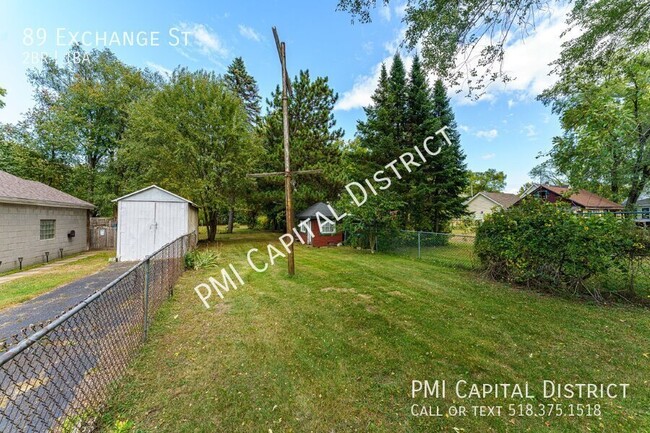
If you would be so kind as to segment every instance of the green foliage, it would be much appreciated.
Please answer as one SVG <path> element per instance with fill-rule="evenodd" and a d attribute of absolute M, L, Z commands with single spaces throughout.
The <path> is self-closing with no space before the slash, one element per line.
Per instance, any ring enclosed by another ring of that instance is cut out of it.
<path fill-rule="evenodd" d="M 252 182 L 246 178 L 260 152 L 260 147 L 252 132 L 244 106 L 239 98 L 227 88 L 223 81 L 213 73 L 201 70 L 194 72 L 179 67 L 173 74 L 169 82 L 164 84 L 160 90 L 134 104 L 131 108 L 124 146 L 119 155 L 125 165 L 134 189 L 153 183 L 174 191 L 194 201 L 201 209 L 208 228 L 208 239 L 213 241 L 216 235 L 217 214 L 220 207 L 232 204 L 232 199 L 251 187 Z"/>
<path fill-rule="evenodd" d="M 6 127 L 0 167 L 18 176 L 43 182 L 97 205 L 98 214 L 113 215 L 112 199 L 124 192 L 124 173 L 115 159 L 126 127 L 128 106 L 151 91 L 159 81 L 159 77 L 123 64 L 109 49 L 85 52 L 78 44 L 71 48 L 69 55 L 86 59 L 82 62 L 67 62 L 61 65 L 51 58 L 45 58 L 41 68 L 28 71 L 28 77 L 34 89 L 35 105 L 18 124 Z"/>
<path fill-rule="evenodd" d="M 0 87 L 0 109 L 5 107 L 5 103 L 3 99 L 6 95 L 6 89 Z"/>
<path fill-rule="evenodd" d="M 597 299 L 602 299 L 604 287 L 594 283 L 600 278 L 614 271 L 626 274 L 629 269 L 630 261 L 645 256 L 650 245 L 642 232 L 629 221 L 618 218 L 612 214 L 598 215 L 581 215 L 573 213 L 568 206 L 530 199 L 506 211 L 496 212 L 488 216 L 478 229 L 475 244 L 476 254 L 489 275 L 496 279 L 557 292 L 573 294 L 588 294 Z M 619 290 L 632 289 L 623 285 L 615 289 Z"/>
<path fill-rule="evenodd" d="M 464 192 L 466 196 L 473 196 L 480 192 L 502 192 L 505 188 L 507 175 L 502 171 L 498 171 L 494 169 L 489 169 L 483 172 L 468 171 L 468 186 L 466 187 Z"/>
<path fill-rule="evenodd" d="M 340 168 L 341 162 L 341 146 L 344 133 L 341 128 L 337 128 L 333 112 L 338 96 L 330 86 L 327 77 L 319 77 L 312 79 L 308 71 L 300 71 L 298 76 L 292 81 L 293 95 L 288 102 L 290 132 L 291 170 L 322 169 L 322 174 L 297 175 L 293 178 L 294 192 L 294 207 L 298 212 L 319 201 L 334 201 L 344 186 L 344 174 Z M 261 172 L 284 172 L 282 108 L 281 89 L 278 87 L 267 101 L 268 110 L 261 125 L 265 155 L 256 169 Z M 269 228 L 276 230 L 284 227 L 284 179 L 280 176 L 258 179 L 258 191 L 253 200 L 256 212 L 265 214 L 268 218 Z"/>
<path fill-rule="evenodd" d="M 343 228 L 347 235 L 347 244 L 352 246 L 375 251 L 378 239 L 391 238 L 399 234 L 399 224 L 396 210 L 404 204 L 399 199 L 398 195 L 390 191 L 384 191 L 375 196 L 371 194 L 362 206 L 358 207 L 346 197 L 336 207 L 340 214 L 347 212 L 348 216 L 343 219 Z"/>
<path fill-rule="evenodd" d="M 460 217 L 464 211 L 463 200 L 460 196 L 467 183 L 467 174 L 453 112 L 446 94 L 446 89 L 439 79 L 431 90 L 416 55 L 407 81 L 403 63 L 400 56 L 395 54 L 389 75 L 382 65 L 378 86 L 372 97 L 372 104 L 365 108 L 366 120 L 358 123 L 358 145 L 365 150 L 363 168 L 356 180 L 369 177 L 406 151 L 413 152 L 413 146 L 421 146 L 427 137 L 436 136 L 435 132 L 446 126 L 446 132 L 453 144 L 442 146 L 441 152 L 390 187 L 390 191 L 399 195 L 403 206 L 391 210 L 396 210 L 399 228 L 442 231 L 452 218 Z"/>
<path fill-rule="evenodd" d="M 550 7 L 560 7 L 564 2 L 503 0 L 499 1 L 484 0 L 438 1 L 406 0 L 405 5 L 405 15 L 403 19 L 406 29 L 404 44 L 409 49 L 418 51 L 423 57 L 425 66 L 437 76 L 445 79 L 451 84 L 464 83 L 470 95 L 478 97 L 490 83 L 499 80 L 507 82 L 513 78 L 502 68 L 505 51 L 511 41 L 520 38 L 524 39 L 533 32 L 541 17 L 548 15 Z M 606 58 L 611 53 L 622 49 L 629 53 L 646 49 L 650 38 L 650 7 L 647 1 L 629 0 L 575 0 L 567 18 L 570 28 L 579 28 L 583 30 L 576 38 L 565 42 L 561 58 L 558 62 L 559 68 L 570 68 L 582 64 L 596 64 Z M 389 0 L 339 0 L 338 9 L 347 11 L 355 18 L 363 22 L 371 22 L 371 11 L 379 4 L 385 5 L 403 3 Z"/>
<path fill-rule="evenodd" d="M 549 155 L 553 164 L 561 174 L 565 174 L 573 187 L 588 189 L 620 203 L 625 197 L 631 207 L 636 202 L 650 179 L 650 59 L 649 52 L 630 57 L 627 52 L 619 54 L 596 69 L 588 65 L 565 70 L 561 78 L 554 86 L 543 93 L 539 98 L 546 104 L 552 106 L 554 112 L 559 114 L 564 134 L 555 138 Z"/>
<path fill-rule="evenodd" d="M 259 90 L 256 80 L 247 71 L 242 57 L 236 57 L 229 66 L 226 73 L 223 78 L 228 88 L 241 98 L 247 113 L 250 125 L 256 125 L 259 121 L 261 110 Z"/>
<path fill-rule="evenodd" d="M 186 270 L 187 269 L 191 269 L 195 270 L 206 269 L 216 267 L 219 263 L 221 256 L 220 251 L 208 250 L 193 250 L 185 255 L 184 260 Z"/>

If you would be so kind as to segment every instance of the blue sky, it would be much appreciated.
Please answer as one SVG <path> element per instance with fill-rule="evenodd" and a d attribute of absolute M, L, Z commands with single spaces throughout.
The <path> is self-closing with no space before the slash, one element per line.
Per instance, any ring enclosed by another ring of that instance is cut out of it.
<path fill-rule="evenodd" d="M 301 69 L 309 69 L 312 76 L 328 76 L 331 86 L 341 95 L 335 114 L 338 124 L 345 129 L 347 138 L 353 138 L 357 120 L 364 117 L 362 107 L 369 103 L 381 62 L 388 62 L 397 49 L 404 27 L 401 18 L 404 9 L 398 1 L 376 11 L 371 24 L 352 24 L 349 14 L 335 11 L 336 0 L 314 2 L 296 1 L 233 2 L 209 1 L 113 1 L 109 3 L 59 1 L 5 0 L 0 18 L 0 52 L 2 56 L 0 87 L 7 88 L 6 108 L 0 111 L 0 122 L 15 122 L 32 104 L 31 89 L 25 75 L 27 69 L 39 65 L 39 53 L 53 55 L 62 61 L 70 44 L 84 32 L 90 48 L 103 48 L 102 41 L 96 46 L 97 36 L 116 34 L 146 32 L 141 44 L 114 44 L 110 47 L 125 63 L 167 71 L 181 65 L 194 69 L 205 68 L 222 73 L 234 57 L 242 55 L 250 72 L 258 80 L 262 97 L 267 98 L 279 81 L 279 65 L 271 31 L 271 26 L 277 26 L 282 39 L 286 41 L 289 71 L 293 76 Z M 528 178 L 527 172 L 538 162 L 536 154 L 549 149 L 552 137 L 560 133 L 558 118 L 534 98 L 553 81 L 548 64 L 559 55 L 561 41 L 559 36 L 564 28 L 562 9 L 552 9 L 539 22 L 537 28 L 524 40 L 514 38 L 510 40 L 503 68 L 518 78 L 507 86 L 493 85 L 481 100 L 473 101 L 450 91 L 469 168 L 473 170 L 497 169 L 505 171 L 508 176 L 507 192 L 515 192 Z M 170 30 L 179 37 L 178 46 L 171 46 L 176 41 L 170 35 Z M 408 65 L 412 53 L 402 52 Z M 157 39 L 155 45 L 150 44 L 152 31 Z"/>

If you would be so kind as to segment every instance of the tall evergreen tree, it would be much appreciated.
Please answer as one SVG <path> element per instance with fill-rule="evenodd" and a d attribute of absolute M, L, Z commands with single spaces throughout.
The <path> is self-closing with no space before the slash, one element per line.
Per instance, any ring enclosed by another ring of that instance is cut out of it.
<path fill-rule="evenodd" d="M 261 114 L 261 97 L 259 94 L 259 89 L 255 78 L 248 73 L 242 57 L 236 57 L 229 66 L 226 73 L 223 78 L 228 88 L 238 95 L 244 104 L 251 125 L 257 125 Z"/>
<path fill-rule="evenodd" d="M 245 108 L 251 129 L 256 128 L 259 122 L 261 114 L 261 108 L 259 90 L 257 83 L 253 76 L 248 73 L 244 62 L 241 57 L 236 57 L 229 66 L 226 73 L 223 77 L 227 87 L 240 98 Z M 235 214 L 235 209 L 238 199 L 246 198 L 246 194 L 237 194 L 230 197 L 228 201 L 228 216 L 227 233 L 233 233 Z"/>
<path fill-rule="evenodd" d="M 441 153 L 426 164 L 430 165 L 427 182 L 421 186 L 425 192 L 425 213 L 429 220 L 429 227 L 437 232 L 447 229 L 447 225 L 453 218 L 457 218 L 463 215 L 465 211 L 464 198 L 462 194 L 468 183 L 468 173 L 465 162 L 465 156 L 460 146 L 460 137 L 454 115 L 444 84 L 438 79 L 435 83 L 433 93 L 433 115 L 437 120 L 440 128 L 447 127 L 445 131 L 452 144 L 443 145 Z"/>
<path fill-rule="evenodd" d="M 319 201 L 333 201 L 338 195 L 345 183 L 340 169 L 341 159 L 341 144 L 344 133 L 341 128 L 337 128 L 333 113 L 338 96 L 331 88 L 326 77 L 318 77 L 312 80 L 308 71 L 300 71 L 299 75 L 292 81 L 293 97 L 289 99 L 289 111 L 291 162 L 291 170 L 322 169 L 322 174 L 296 176 L 293 180 L 295 190 L 294 199 L 294 209 L 300 209 Z M 263 142 L 266 154 L 264 164 L 259 168 L 263 171 L 284 171 L 282 112 L 281 92 L 278 86 L 268 101 L 268 112 L 263 121 Z M 283 178 L 262 178 L 258 182 L 259 191 L 255 200 L 259 206 L 257 212 L 263 212 L 268 216 L 270 229 L 281 229 L 284 224 L 284 195 Z"/>

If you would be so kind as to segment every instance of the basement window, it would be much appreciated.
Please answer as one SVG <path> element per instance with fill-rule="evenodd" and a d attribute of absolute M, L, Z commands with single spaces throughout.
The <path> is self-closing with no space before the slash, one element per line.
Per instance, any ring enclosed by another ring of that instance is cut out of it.
<path fill-rule="evenodd" d="M 45 220 L 40 220 L 40 240 L 54 239 L 55 235 L 56 220 L 49 219 Z"/>

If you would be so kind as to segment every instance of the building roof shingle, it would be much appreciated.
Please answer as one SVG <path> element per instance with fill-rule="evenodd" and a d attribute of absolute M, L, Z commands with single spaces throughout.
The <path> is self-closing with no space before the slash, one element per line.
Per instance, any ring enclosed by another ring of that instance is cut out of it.
<path fill-rule="evenodd" d="M 58 207 L 93 209 L 94 205 L 39 182 L 23 179 L 0 170 L 0 203 L 22 204 L 39 206 Z"/>
<path fill-rule="evenodd" d="M 589 191 L 583 189 L 573 190 L 567 187 L 548 185 L 539 185 L 542 187 L 557 194 L 569 198 L 567 199 L 578 205 L 588 209 L 610 209 L 614 210 L 623 209 L 623 206 Z M 566 196 L 568 192 L 570 195 Z"/>
<path fill-rule="evenodd" d="M 495 192 L 482 192 L 482 194 L 486 196 L 500 205 L 505 209 L 509 208 L 512 205 L 520 199 L 519 195 L 515 194 Z"/>

